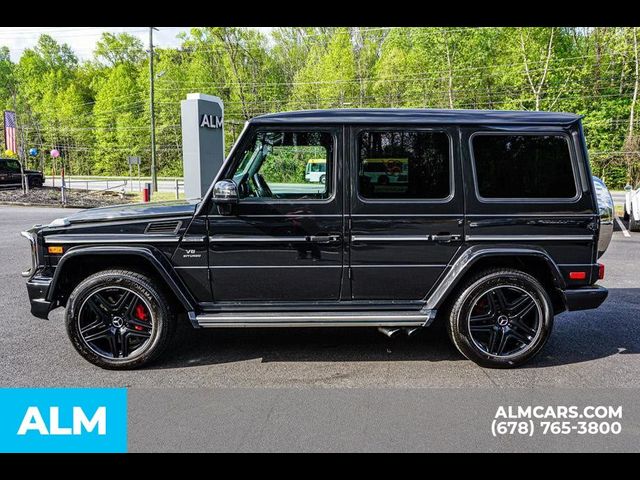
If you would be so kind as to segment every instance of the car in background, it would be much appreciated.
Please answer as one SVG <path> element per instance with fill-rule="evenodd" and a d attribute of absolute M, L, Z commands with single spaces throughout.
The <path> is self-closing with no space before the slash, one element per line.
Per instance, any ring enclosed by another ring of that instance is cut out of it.
<path fill-rule="evenodd" d="M 22 187 L 22 170 L 20 162 L 18 160 L 7 158 L 0 158 L 0 187 Z M 38 171 L 25 169 L 24 172 L 27 178 L 29 188 L 39 188 L 43 186 L 45 180 L 43 173 Z"/>
<path fill-rule="evenodd" d="M 629 230 L 635 232 L 640 232 L 640 184 L 638 184 L 634 190 L 629 184 L 625 188 L 624 219 L 629 222 Z"/>
<path fill-rule="evenodd" d="M 326 184 L 326 159 L 321 159 L 313 158 L 308 160 L 305 170 L 305 180 L 308 182 Z"/>

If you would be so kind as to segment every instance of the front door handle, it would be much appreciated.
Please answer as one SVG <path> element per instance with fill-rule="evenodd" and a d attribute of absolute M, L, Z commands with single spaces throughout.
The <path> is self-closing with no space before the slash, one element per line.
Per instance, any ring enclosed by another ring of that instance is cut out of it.
<path fill-rule="evenodd" d="M 447 233 L 445 234 L 440 234 L 432 235 L 431 238 L 433 241 L 446 243 L 454 241 L 458 241 L 461 240 L 461 235 L 451 234 Z"/>
<path fill-rule="evenodd" d="M 307 239 L 309 242 L 320 243 L 325 244 L 337 242 L 342 238 L 338 235 L 331 235 L 321 236 L 311 235 L 313 236 L 308 236 Z"/>

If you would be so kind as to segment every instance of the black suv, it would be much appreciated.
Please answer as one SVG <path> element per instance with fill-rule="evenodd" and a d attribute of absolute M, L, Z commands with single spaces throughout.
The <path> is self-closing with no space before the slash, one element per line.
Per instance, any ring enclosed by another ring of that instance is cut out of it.
<path fill-rule="evenodd" d="M 89 209 L 22 233 L 32 244 L 32 268 L 25 272 L 32 314 L 45 319 L 52 308 L 66 306 L 66 326 L 73 345 L 88 361 L 105 368 L 137 368 L 158 356 L 169 342 L 180 314 L 196 328 L 243 327 L 375 327 L 390 336 L 396 332 L 412 333 L 436 320 L 445 322 L 452 341 L 464 356 L 485 367 L 512 367 L 524 363 L 540 351 L 551 333 L 554 316 L 564 311 L 597 308 L 606 298 L 607 290 L 594 284 L 605 274 L 597 259 L 608 246 L 613 228 L 611 218 L 601 218 L 579 115 L 543 112 L 367 109 L 286 112 L 261 116 L 249 121 L 204 199 Z M 312 172 L 325 171 L 324 180 Z"/>
<path fill-rule="evenodd" d="M 6 159 L 0 158 L 0 187 L 20 187 L 22 184 L 22 172 L 20 162 L 14 159 Z M 24 174 L 26 175 L 29 188 L 38 188 L 43 186 L 44 182 L 44 176 L 41 172 L 33 170 L 24 170 Z"/>

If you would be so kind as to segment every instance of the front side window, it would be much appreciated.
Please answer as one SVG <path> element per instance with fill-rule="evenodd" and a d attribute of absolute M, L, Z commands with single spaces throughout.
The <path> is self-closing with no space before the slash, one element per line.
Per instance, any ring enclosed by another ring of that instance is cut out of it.
<path fill-rule="evenodd" d="M 444 199 L 451 194 L 450 171 L 450 155 L 449 138 L 445 132 L 410 131 L 362 131 L 358 138 L 359 157 L 358 162 L 358 174 L 359 192 L 362 197 L 370 199 Z"/>
<path fill-rule="evenodd" d="M 520 135 L 480 134 L 472 137 L 472 146 L 478 192 L 481 197 L 491 199 L 517 199 L 538 198 L 570 199 L 576 196 L 576 187 L 568 141 L 564 135 Z"/>
<path fill-rule="evenodd" d="M 330 177 L 333 167 L 333 136 L 330 132 L 306 131 L 264 131 L 257 133 L 241 155 L 241 160 L 232 176 L 238 185 L 240 198 L 291 199 L 324 199 L 329 197 L 331 186 Z"/>

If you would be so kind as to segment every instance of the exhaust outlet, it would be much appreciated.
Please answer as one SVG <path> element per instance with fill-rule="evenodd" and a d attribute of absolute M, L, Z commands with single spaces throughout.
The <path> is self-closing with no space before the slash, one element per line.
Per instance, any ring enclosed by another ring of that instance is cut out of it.
<path fill-rule="evenodd" d="M 401 328 L 400 328 L 379 327 L 378 330 L 386 336 L 390 338 L 391 338 L 397 335 L 401 330 Z"/>
<path fill-rule="evenodd" d="M 410 337 L 415 333 L 423 327 L 407 327 L 403 329 L 407 336 Z"/>

